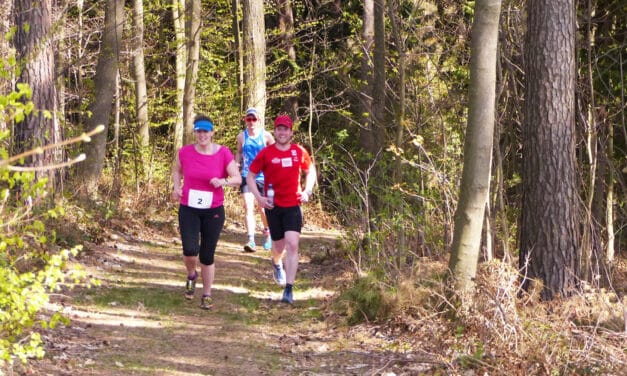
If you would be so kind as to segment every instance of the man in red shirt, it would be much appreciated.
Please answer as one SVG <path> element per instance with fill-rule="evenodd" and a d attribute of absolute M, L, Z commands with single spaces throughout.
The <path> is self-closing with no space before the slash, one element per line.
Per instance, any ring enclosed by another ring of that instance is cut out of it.
<path fill-rule="evenodd" d="M 290 117 L 286 115 L 279 115 L 274 122 L 274 131 L 275 143 L 266 147 L 259 152 L 251 164 L 246 179 L 251 191 L 261 207 L 265 208 L 266 217 L 269 225 L 272 242 L 272 254 L 273 276 L 278 285 L 285 286 L 283 294 L 282 302 L 293 304 L 293 295 L 292 290 L 298 266 L 298 255 L 300 234 L 303 223 L 302 211 L 300 207 L 301 203 L 308 202 L 312 194 L 312 190 L 316 182 L 316 170 L 309 154 L 302 146 L 291 142 L 293 134 L 293 123 Z M 271 184 L 275 193 L 273 202 L 269 202 L 268 198 L 261 195 L 255 184 L 256 175 L 261 172 L 265 175 L 264 189 L 266 193 Z M 301 174 L 306 172 L 305 189 L 301 189 Z M 285 253 L 284 262 L 282 259 Z"/>

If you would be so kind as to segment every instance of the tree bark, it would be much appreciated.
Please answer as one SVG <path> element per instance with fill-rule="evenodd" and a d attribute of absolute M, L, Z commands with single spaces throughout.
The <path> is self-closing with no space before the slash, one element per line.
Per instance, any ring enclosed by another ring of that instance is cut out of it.
<path fill-rule="evenodd" d="M 98 180 L 103 169 L 106 151 L 106 143 L 114 96 L 116 88 L 116 79 L 119 63 L 119 42 L 122 38 L 124 7 L 124 0 L 107 0 L 105 4 L 105 22 L 94 80 L 94 99 L 89 108 L 91 115 L 86 122 L 86 130 L 91 131 L 99 125 L 105 126 L 105 130 L 92 137 L 92 141 L 84 147 L 86 158 L 82 165 L 81 175 L 85 184 L 84 189 L 86 194 L 93 198 L 97 198 Z"/>
<path fill-rule="evenodd" d="M 471 291 L 474 285 L 481 241 L 482 228 L 490 184 L 492 144 L 493 140 L 496 78 L 496 61 L 501 0 L 478 0 L 475 4 L 475 17 L 472 28 L 468 124 L 464 146 L 464 160 L 459 202 L 456 211 L 452 249 L 449 266 L 453 279 L 455 291 L 462 295 Z"/>
<path fill-rule="evenodd" d="M 404 130 L 406 92 L 405 87 L 406 54 L 404 42 L 401 33 L 401 22 L 398 17 L 399 7 L 398 0 L 389 0 L 389 6 L 390 21 L 392 28 L 392 36 L 397 49 L 398 57 L 398 104 L 396 102 L 394 114 L 395 121 L 394 125 L 395 129 L 395 143 L 398 150 L 402 149 Z M 395 159 L 394 170 L 394 183 L 401 183 L 402 171 L 402 159 L 400 156 Z"/>
<path fill-rule="evenodd" d="M 176 65 L 176 117 L 174 127 L 174 146 L 173 150 L 179 150 L 183 143 L 185 129 L 183 111 L 183 101 L 185 89 L 185 80 L 186 72 L 185 68 L 187 57 L 185 39 L 185 16 L 183 0 L 172 0 L 172 13 L 174 24 L 176 52 L 175 51 Z"/>
<path fill-rule="evenodd" d="M 58 96 L 56 88 L 55 69 L 52 24 L 52 0 L 39 1 L 25 0 L 16 0 L 14 4 L 14 15 L 16 28 L 15 39 L 15 45 L 18 63 L 21 69 L 17 82 L 28 84 L 33 93 L 31 99 L 36 109 L 15 126 L 13 140 L 13 152 L 17 154 L 40 146 L 58 143 L 61 139 L 61 132 L 57 117 L 58 105 Z M 26 164 L 35 167 L 49 166 L 62 161 L 62 151 L 53 149 L 41 154 L 37 154 L 27 159 Z M 55 188 L 57 183 L 57 176 L 54 170 L 38 170 L 35 175 L 38 179 L 47 177 L 49 187 Z"/>
<path fill-rule="evenodd" d="M 266 49 L 265 32 L 264 11 L 263 0 L 243 0 L 243 35 L 244 57 L 244 101 L 245 107 L 255 107 L 259 114 L 259 119 L 262 123 L 261 126 L 264 126 L 266 102 L 266 66 L 265 57 Z"/>
<path fill-rule="evenodd" d="M 3 36 L 9 32 L 11 25 L 11 17 L 13 5 L 13 1 L 5 1 L 5 6 L 0 7 L 0 35 Z M 2 58 L 0 61 L 0 71 L 8 71 L 10 68 L 8 61 L 12 54 L 12 50 L 6 38 L 0 38 L 0 55 Z M 12 83 L 10 79 L 4 77 L 4 75 L 0 75 L 0 93 L 9 93 L 12 89 Z M 5 123 L 5 119 L 0 118 L 0 131 L 5 130 L 8 125 Z"/>
<path fill-rule="evenodd" d="M 244 112 L 243 77 L 243 65 L 244 67 L 243 58 L 243 50 L 241 36 L 241 30 L 239 20 L 239 12 L 240 4 L 239 0 L 232 0 L 231 4 L 232 18 L 232 26 L 234 38 L 234 51 L 236 52 L 236 56 L 238 69 L 237 79 L 238 91 L 238 98 L 240 102 L 240 112 Z"/>
<path fill-rule="evenodd" d="M 200 26 L 201 0 L 187 0 L 185 13 L 186 15 L 186 29 L 187 61 L 185 77 L 185 86 L 183 98 L 183 121 L 185 130 L 183 140 L 185 144 L 193 142 L 193 120 L 195 111 L 194 107 L 195 99 L 195 87 L 197 80 L 198 69 L 200 50 Z"/>
<path fill-rule="evenodd" d="M 385 23 L 385 0 L 374 0 L 374 50 L 373 73 L 373 89 L 372 116 L 374 136 L 373 151 L 378 152 L 383 146 L 386 141 L 385 123 L 386 101 L 386 46 Z"/>
<path fill-rule="evenodd" d="M 147 89 L 144 60 L 143 37 L 144 33 L 143 8 L 143 0 L 134 0 L 133 17 L 133 21 L 134 31 L 133 36 L 134 40 L 133 65 L 135 80 L 135 89 L 136 117 L 138 130 L 138 134 L 140 141 L 139 143 L 142 149 L 141 153 L 145 163 L 148 159 L 145 154 L 150 142 L 150 127 L 148 115 L 148 108 Z"/>
<path fill-rule="evenodd" d="M 573 293 L 579 273 L 580 254 L 579 213 L 579 203 L 575 157 L 575 109 L 574 104 L 575 82 L 575 6 L 572 0 L 530 0 L 527 5 L 528 15 L 525 59 L 527 83 L 524 107 L 525 119 L 523 129 L 523 166 L 522 177 L 523 197 L 520 227 L 520 265 L 528 278 L 537 279 L 543 281 L 542 298 L 548 300 L 558 297 L 567 297 Z M 524 287 L 530 286 L 525 279 Z"/>
<path fill-rule="evenodd" d="M 293 74 L 296 72 L 296 51 L 294 43 L 294 20 L 293 11 L 290 0 L 277 0 L 278 17 L 278 21 L 282 47 L 287 55 L 291 69 L 287 71 Z M 289 95 L 281 106 L 281 112 L 290 114 L 292 118 L 296 118 L 298 114 L 299 100 L 298 95 Z M 286 78 L 288 83 L 284 90 L 289 93 L 295 93 L 298 91 L 293 79 Z"/>
<path fill-rule="evenodd" d="M 365 0 L 363 5 L 362 30 L 362 50 L 363 48 L 361 63 L 361 87 L 359 91 L 359 112 L 358 117 L 361 127 L 359 135 L 360 145 L 364 151 L 375 154 L 374 146 L 373 123 L 371 116 L 373 96 L 372 89 L 372 52 L 374 44 L 374 0 Z"/>

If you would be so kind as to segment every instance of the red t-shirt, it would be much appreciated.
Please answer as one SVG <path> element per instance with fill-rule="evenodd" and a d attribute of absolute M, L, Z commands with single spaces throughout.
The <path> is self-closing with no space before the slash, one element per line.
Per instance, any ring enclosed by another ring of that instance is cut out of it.
<path fill-rule="evenodd" d="M 300 196 L 301 186 L 300 181 L 302 172 L 307 172 L 312 162 L 309 153 L 301 146 L 297 144 L 290 144 L 290 148 L 284 152 L 280 150 L 273 144 L 262 149 L 250 165 L 250 171 L 256 174 L 263 171 L 265 178 L 264 187 L 266 191 L 271 183 L 275 192 L 274 205 L 282 207 L 288 207 L 300 205 Z"/>

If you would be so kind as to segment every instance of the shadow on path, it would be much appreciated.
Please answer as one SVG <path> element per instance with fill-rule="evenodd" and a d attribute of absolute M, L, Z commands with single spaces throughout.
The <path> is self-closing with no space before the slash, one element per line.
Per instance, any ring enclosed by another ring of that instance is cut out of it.
<path fill-rule="evenodd" d="M 90 274 L 102 282 L 101 286 L 69 292 L 55 300 L 53 308 L 63 311 L 72 321 L 70 326 L 45 332 L 46 356 L 42 361 L 33 361 L 24 373 L 34 375 L 316 375 L 352 375 L 377 374 L 394 362 L 405 361 L 392 353 L 364 345 L 363 339 L 350 339 L 345 330 L 331 327 L 325 322 L 324 309 L 340 278 L 346 278 L 347 272 L 344 265 L 327 257 L 335 246 L 338 232 L 304 232 L 301 241 L 301 259 L 295 290 L 295 305 L 289 306 L 279 302 L 282 289 L 272 281 L 268 251 L 245 253 L 241 251 L 241 232 L 226 228 L 221 237 L 216 257 L 216 276 L 213 290 L 214 306 L 210 312 L 199 308 L 201 283 L 197 284 L 196 298 L 192 301 L 183 298 L 184 273 L 180 245 L 171 239 L 163 239 L 159 234 L 150 234 L 149 239 L 119 240 L 88 248 L 80 260 Z"/>

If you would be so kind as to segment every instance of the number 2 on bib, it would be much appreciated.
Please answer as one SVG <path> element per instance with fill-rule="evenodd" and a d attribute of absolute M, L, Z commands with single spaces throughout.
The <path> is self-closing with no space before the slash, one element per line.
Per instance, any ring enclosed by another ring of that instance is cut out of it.
<path fill-rule="evenodd" d="M 213 196 L 213 192 L 203 191 L 191 189 L 190 188 L 188 198 L 188 206 L 193 208 L 206 209 L 211 207 L 212 203 Z"/>

